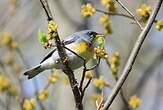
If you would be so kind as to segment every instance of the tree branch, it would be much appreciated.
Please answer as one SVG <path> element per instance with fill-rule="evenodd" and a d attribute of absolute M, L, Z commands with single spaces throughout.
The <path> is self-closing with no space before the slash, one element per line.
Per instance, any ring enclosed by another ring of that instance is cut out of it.
<path fill-rule="evenodd" d="M 126 14 L 114 12 L 108 12 L 98 9 L 96 9 L 97 12 L 102 13 L 109 15 L 118 16 L 126 17 L 133 20 L 133 17 Z"/>
<path fill-rule="evenodd" d="M 151 28 L 154 21 L 163 1 L 163 0 L 159 0 L 158 2 L 157 0 L 157 4 L 147 23 L 145 27 L 139 36 L 134 46 L 134 48 L 133 48 L 128 60 L 125 66 L 121 76 L 113 89 L 110 95 L 107 99 L 102 110 L 107 110 L 110 106 L 114 100 L 121 88 L 128 76 L 136 59 L 137 56 L 144 41 L 148 33 Z"/>
<path fill-rule="evenodd" d="M 91 67 L 92 68 L 87 68 L 86 65 L 86 59 L 76 53 L 70 49 L 65 46 L 64 47 L 65 49 L 71 52 L 77 56 L 78 57 L 82 59 L 83 60 L 83 64 L 84 68 L 83 67 L 82 77 L 80 83 L 79 88 L 81 95 L 81 102 L 83 99 L 85 91 L 89 85 L 92 79 L 93 78 L 90 78 L 84 88 L 83 89 L 83 85 L 85 78 L 85 73 L 88 71 L 95 69 L 100 63 L 101 58 L 98 58 L 98 60 L 97 64 Z"/>
<path fill-rule="evenodd" d="M 125 109 L 130 110 L 128 103 L 128 102 L 125 97 L 124 95 L 123 88 L 121 88 L 120 93 L 120 95 L 125 107 Z M 107 58 L 105 60 L 108 67 L 110 68 L 110 64 Z M 113 76 L 116 82 L 118 81 L 118 75 L 114 76 Z"/>
<path fill-rule="evenodd" d="M 57 32 L 57 36 L 54 37 L 54 38 L 58 52 L 59 55 L 63 64 L 63 69 L 64 73 L 68 76 L 70 83 L 73 93 L 76 105 L 76 110 L 82 110 L 83 108 L 82 102 L 81 100 L 81 96 L 78 86 L 78 84 L 74 76 L 74 74 L 72 70 L 69 66 L 69 61 L 64 48 L 63 49 L 64 45 L 61 41 L 58 35 L 58 34 Z M 41 4 L 42 4 L 43 8 L 45 11 L 48 19 L 47 19 L 48 21 L 53 20 L 53 18 L 51 14 L 51 11 L 48 4 L 47 0 L 40 0 Z"/>
<path fill-rule="evenodd" d="M 133 20 L 135 19 L 131 16 L 126 14 L 115 12 L 108 12 L 98 9 L 96 9 L 97 12 L 107 14 L 107 15 L 118 16 L 129 18 L 129 19 Z M 156 18 L 154 22 L 156 23 L 157 22 Z M 140 19 L 139 22 L 141 21 Z"/>
<path fill-rule="evenodd" d="M 81 93 L 81 98 L 83 99 L 85 91 L 88 87 L 91 82 L 92 78 L 92 76 L 88 81 Z"/>
<path fill-rule="evenodd" d="M 129 15 L 130 14 L 133 18 L 138 26 L 139 26 L 142 31 L 143 29 L 143 28 L 136 17 L 134 15 L 128 8 L 124 6 L 124 5 L 120 0 L 116 0 L 116 2 L 118 2 L 125 11 L 126 9 L 126 13 L 127 11 Z"/>

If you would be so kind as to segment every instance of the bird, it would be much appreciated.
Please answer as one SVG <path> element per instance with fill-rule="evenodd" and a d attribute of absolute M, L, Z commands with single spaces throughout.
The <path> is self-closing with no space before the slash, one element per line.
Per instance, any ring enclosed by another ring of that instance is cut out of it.
<path fill-rule="evenodd" d="M 70 51 L 66 49 L 65 50 L 67 57 L 68 55 L 69 61 L 69 65 L 73 71 L 74 70 L 77 69 L 83 66 L 83 59 L 82 60 L 79 56 L 83 57 L 87 63 L 92 57 L 93 59 L 94 41 L 97 35 L 99 35 L 101 34 L 91 30 L 81 30 L 83 31 L 76 32 L 69 36 L 65 38 L 62 42 L 66 48 L 67 48 L 73 51 Z M 58 54 L 57 47 L 53 47 L 55 48 L 47 54 L 38 65 L 33 68 L 28 70 L 25 73 L 24 71 L 24 75 L 28 77 L 28 79 L 30 79 L 34 77 L 45 70 L 50 69 L 63 69 L 63 65 L 60 58 Z M 76 54 L 78 54 L 79 55 L 78 57 Z M 73 52 L 77 53 L 75 54 Z"/>

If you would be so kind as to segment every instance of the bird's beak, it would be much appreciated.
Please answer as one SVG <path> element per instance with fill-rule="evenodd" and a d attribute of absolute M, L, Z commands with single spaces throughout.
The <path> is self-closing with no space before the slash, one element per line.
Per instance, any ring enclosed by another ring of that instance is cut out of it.
<path fill-rule="evenodd" d="M 101 37 L 105 37 L 105 35 L 100 33 L 97 33 L 95 38 Z"/>

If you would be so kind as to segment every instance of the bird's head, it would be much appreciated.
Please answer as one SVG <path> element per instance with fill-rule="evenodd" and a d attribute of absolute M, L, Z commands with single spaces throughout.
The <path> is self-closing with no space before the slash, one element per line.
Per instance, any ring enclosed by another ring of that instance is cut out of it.
<path fill-rule="evenodd" d="M 80 37 L 84 40 L 90 44 L 92 44 L 97 35 L 101 35 L 101 34 L 91 30 L 82 30 L 84 31 L 77 32 L 74 34 Z"/>

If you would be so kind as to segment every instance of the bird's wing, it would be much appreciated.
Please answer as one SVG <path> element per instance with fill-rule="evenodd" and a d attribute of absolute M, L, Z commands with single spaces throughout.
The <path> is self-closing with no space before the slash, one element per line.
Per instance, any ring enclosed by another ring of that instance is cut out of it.
<path fill-rule="evenodd" d="M 63 41 L 64 45 L 67 45 L 72 43 L 78 40 L 80 37 L 74 34 L 71 35 L 65 39 Z"/>
<path fill-rule="evenodd" d="M 80 36 L 72 35 L 70 36 L 61 42 L 65 43 L 63 44 L 66 45 L 70 44 L 76 41 L 79 37 Z M 42 60 L 40 63 L 44 62 L 45 60 L 52 56 L 52 54 L 58 49 L 56 48 L 54 49 L 47 54 Z"/>
<path fill-rule="evenodd" d="M 40 64 L 50 57 L 52 56 L 52 55 L 57 49 L 56 48 L 54 49 L 47 54 L 42 60 L 40 63 Z"/>

